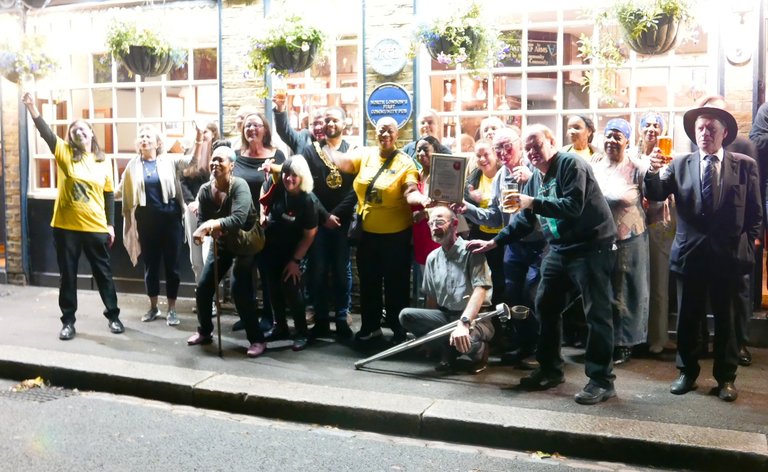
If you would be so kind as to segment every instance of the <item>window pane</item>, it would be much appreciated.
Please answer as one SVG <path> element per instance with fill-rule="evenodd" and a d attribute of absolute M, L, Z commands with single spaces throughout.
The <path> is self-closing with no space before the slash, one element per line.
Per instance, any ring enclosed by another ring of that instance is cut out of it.
<path fill-rule="evenodd" d="M 557 33 L 544 31 L 529 31 L 528 46 L 528 66 L 553 66 L 557 65 Z"/>
<path fill-rule="evenodd" d="M 564 46 L 563 57 L 563 65 L 583 65 L 583 58 L 579 57 L 578 44 L 581 33 L 587 36 L 591 36 L 593 30 L 592 25 L 580 25 L 576 26 L 572 25 L 566 25 L 564 28 L 564 33 L 563 42 Z"/>
<path fill-rule="evenodd" d="M 94 69 L 93 76 L 93 83 L 108 83 L 112 81 L 111 60 L 111 55 L 107 54 L 93 54 L 93 65 Z"/>
<path fill-rule="evenodd" d="M 37 171 L 37 186 L 40 188 L 55 188 L 56 184 L 55 161 L 52 159 L 37 159 L 35 160 Z"/>
<path fill-rule="evenodd" d="M 637 85 L 637 103 L 638 107 L 658 108 L 666 106 L 667 102 L 667 92 L 669 84 L 669 68 L 643 68 L 635 70 L 635 81 Z M 623 83 L 619 93 L 626 87 Z"/>
<path fill-rule="evenodd" d="M 702 97 L 707 89 L 707 80 L 708 76 L 706 67 L 700 67 L 696 68 L 682 68 L 676 69 L 670 81 L 672 90 L 674 90 L 674 106 L 679 106 L 690 107 L 695 105 L 698 100 Z"/>
<path fill-rule="evenodd" d="M 194 80 L 213 80 L 217 79 L 217 59 L 216 48 L 203 48 L 194 50 Z"/>

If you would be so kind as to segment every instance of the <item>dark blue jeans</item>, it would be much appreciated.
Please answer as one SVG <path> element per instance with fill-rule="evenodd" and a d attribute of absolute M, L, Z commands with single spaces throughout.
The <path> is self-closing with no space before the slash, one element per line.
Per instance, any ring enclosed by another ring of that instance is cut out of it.
<path fill-rule="evenodd" d="M 352 283 L 351 270 L 350 247 L 348 243 L 346 226 L 334 229 L 329 229 L 323 226 L 319 226 L 309 256 L 309 267 L 308 272 L 314 304 L 315 321 L 322 322 L 329 320 L 329 294 L 333 294 L 336 320 L 346 320 L 351 302 L 350 297 Z M 331 287 L 328 291 L 327 283 L 330 274 L 331 280 Z"/>
<path fill-rule="evenodd" d="M 62 324 L 73 324 L 76 320 L 75 314 L 78 308 L 77 297 L 77 278 L 80 255 L 83 251 L 90 264 L 94 279 L 97 285 L 100 296 L 105 306 L 104 315 L 107 319 L 114 319 L 118 318 L 120 311 L 117 304 L 117 296 L 111 269 L 109 250 L 107 246 L 107 233 L 84 232 L 53 228 L 53 237 L 56 250 L 60 276 L 59 306 L 62 313 L 61 320 Z"/>
<path fill-rule="evenodd" d="M 535 295 L 540 279 L 540 269 L 543 253 L 546 243 L 542 242 L 517 242 L 507 245 L 504 252 L 505 299 L 510 306 L 521 305 L 533 308 Z M 538 343 L 539 331 L 538 313 L 534 309 L 532 315 L 523 320 L 510 320 L 508 324 L 511 328 L 511 347 L 518 348 L 525 351 L 532 352 Z"/>
<path fill-rule="evenodd" d="M 250 343 L 262 342 L 264 338 L 258 322 L 253 296 L 252 268 L 254 263 L 254 256 L 234 256 L 225 250 L 219 242 L 213 242 L 218 245 L 218 276 L 220 280 L 234 262 L 232 277 L 232 294 L 236 308 L 245 328 L 247 338 Z M 210 335 L 214 328 L 212 318 L 212 305 L 216 288 L 214 274 L 214 252 L 212 247 L 206 258 L 202 273 L 196 289 L 196 299 L 198 323 L 198 332 L 205 335 Z"/>
<path fill-rule="evenodd" d="M 553 376 L 563 375 L 563 360 L 560 349 L 561 344 L 562 312 L 568 303 L 570 292 L 575 288 L 581 295 L 588 328 L 588 333 L 585 357 L 585 371 L 590 380 L 603 388 L 612 387 L 615 376 L 612 372 L 613 330 L 611 273 L 615 262 L 615 251 L 609 248 L 593 250 L 577 255 L 563 255 L 550 250 L 544 258 L 541 267 L 541 278 L 536 297 L 536 310 L 540 318 L 541 328 L 537 352 L 537 359 L 543 372 Z"/>
<path fill-rule="evenodd" d="M 160 274 L 161 264 L 164 266 L 167 298 L 173 300 L 177 298 L 180 283 L 179 260 L 184 240 L 182 218 L 180 214 L 159 211 L 150 207 L 137 207 L 135 213 L 138 236 L 141 249 L 141 254 L 144 264 L 144 277 L 146 290 L 148 297 L 155 297 L 159 295 L 160 289 Z"/>

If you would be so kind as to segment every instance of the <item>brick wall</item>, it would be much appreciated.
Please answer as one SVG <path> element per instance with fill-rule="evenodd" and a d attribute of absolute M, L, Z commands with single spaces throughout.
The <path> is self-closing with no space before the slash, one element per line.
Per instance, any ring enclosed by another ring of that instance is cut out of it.
<path fill-rule="evenodd" d="M 250 47 L 250 37 L 263 26 L 264 6 L 262 1 L 226 1 L 222 13 L 222 48 L 221 52 L 222 64 L 221 78 L 222 82 L 222 95 L 223 117 L 222 130 L 225 135 L 231 134 L 234 129 L 234 119 L 239 109 L 244 106 L 254 108 L 259 111 L 264 112 L 264 101 L 256 96 L 256 90 L 264 84 L 263 77 L 255 77 L 253 72 L 248 68 L 247 53 Z"/>
<path fill-rule="evenodd" d="M 2 173 L 5 196 L 6 244 L 6 273 L 8 282 L 23 285 L 27 283 L 22 264 L 21 194 L 20 157 L 18 113 L 20 103 L 18 87 L 5 79 L 0 79 L 2 90 L 2 136 L 4 155 L 5 159 Z"/>

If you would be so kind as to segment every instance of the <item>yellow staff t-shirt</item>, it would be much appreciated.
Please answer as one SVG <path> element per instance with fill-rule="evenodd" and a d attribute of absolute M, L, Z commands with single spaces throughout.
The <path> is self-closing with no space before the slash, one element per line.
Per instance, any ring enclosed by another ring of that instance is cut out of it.
<path fill-rule="evenodd" d="M 363 217 L 363 229 L 367 232 L 381 234 L 397 233 L 406 229 L 412 225 L 412 218 L 411 209 L 404 196 L 408 184 L 417 184 L 419 178 L 417 169 L 412 160 L 409 156 L 399 151 L 388 167 L 377 178 L 368 199 L 365 198 L 368 185 L 387 159 L 380 156 L 379 148 L 364 148 L 358 156 L 351 156 L 356 176 L 353 186 L 358 199 L 358 205 Z"/>
<path fill-rule="evenodd" d="M 95 156 L 91 153 L 85 154 L 79 162 L 73 162 L 73 151 L 69 144 L 58 137 L 54 154 L 57 165 L 57 180 L 58 194 L 55 203 L 51 226 L 56 228 L 87 232 L 108 233 L 105 209 L 104 192 L 114 192 L 113 171 L 111 159 L 107 158 L 101 162 L 96 161 Z"/>

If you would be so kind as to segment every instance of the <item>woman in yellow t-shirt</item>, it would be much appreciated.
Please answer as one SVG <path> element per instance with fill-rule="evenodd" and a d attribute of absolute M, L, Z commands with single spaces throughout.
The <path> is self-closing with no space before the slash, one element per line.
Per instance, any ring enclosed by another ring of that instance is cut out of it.
<path fill-rule="evenodd" d="M 60 274 L 59 306 L 62 313 L 61 320 L 63 326 L 59 334 L 61 340 L 74 339 L 77 304 L 77 271 L 80 254 L 84 252 L 89 262 L 102 300 L 105 306 L 104 314 L 111 332 L 118 334 L 124 331 L 119 315 L 116 291 L 111 270 L 109 250 L 114 242 L 114 189 L 112 161 L 103 154 L 89 124 L 81 120 L 72 121 L 67 130 L 67 142 L 56 136 L 40 115 L 30 94 L 25 92 L 22 99 L 43 139 L 48 145 L 56 160 L 58 191 L 51 223 Z"/>
<path fill-rule="evenodd" d="M 387 324 L 394 334 L 393 341 L 397 343 L 405 340 L 405 331 L 400 324 L 398 318 L 400 311 L 408 306 L 411 257 L 412 220 L 411 205 L 430 206 L 431 200 L 417 190 L 418 172 L 412 159 L 397 148 L 398 126 L 392 117 L 383 117 L 376 122 L 378 148 L 371 147 L 354 150 L 344 154 L 325 148 L 341 171 L 356 175 L 353 185 L 358 201 L 358 212 L 362 217 L 363 233 L 357 249 L 357 263 L 360 282 L 360 297 L 362 325 L 356 336 L 357 341 L 366 342 L 383 336 L 379 324 L 382 308 L 386 309 Z M 388 164 L 376 179 L 372 188 L 368 191 L 369 185 L 384 164 Z M 384 301 L 382 305 L 382 287 Z"/>

